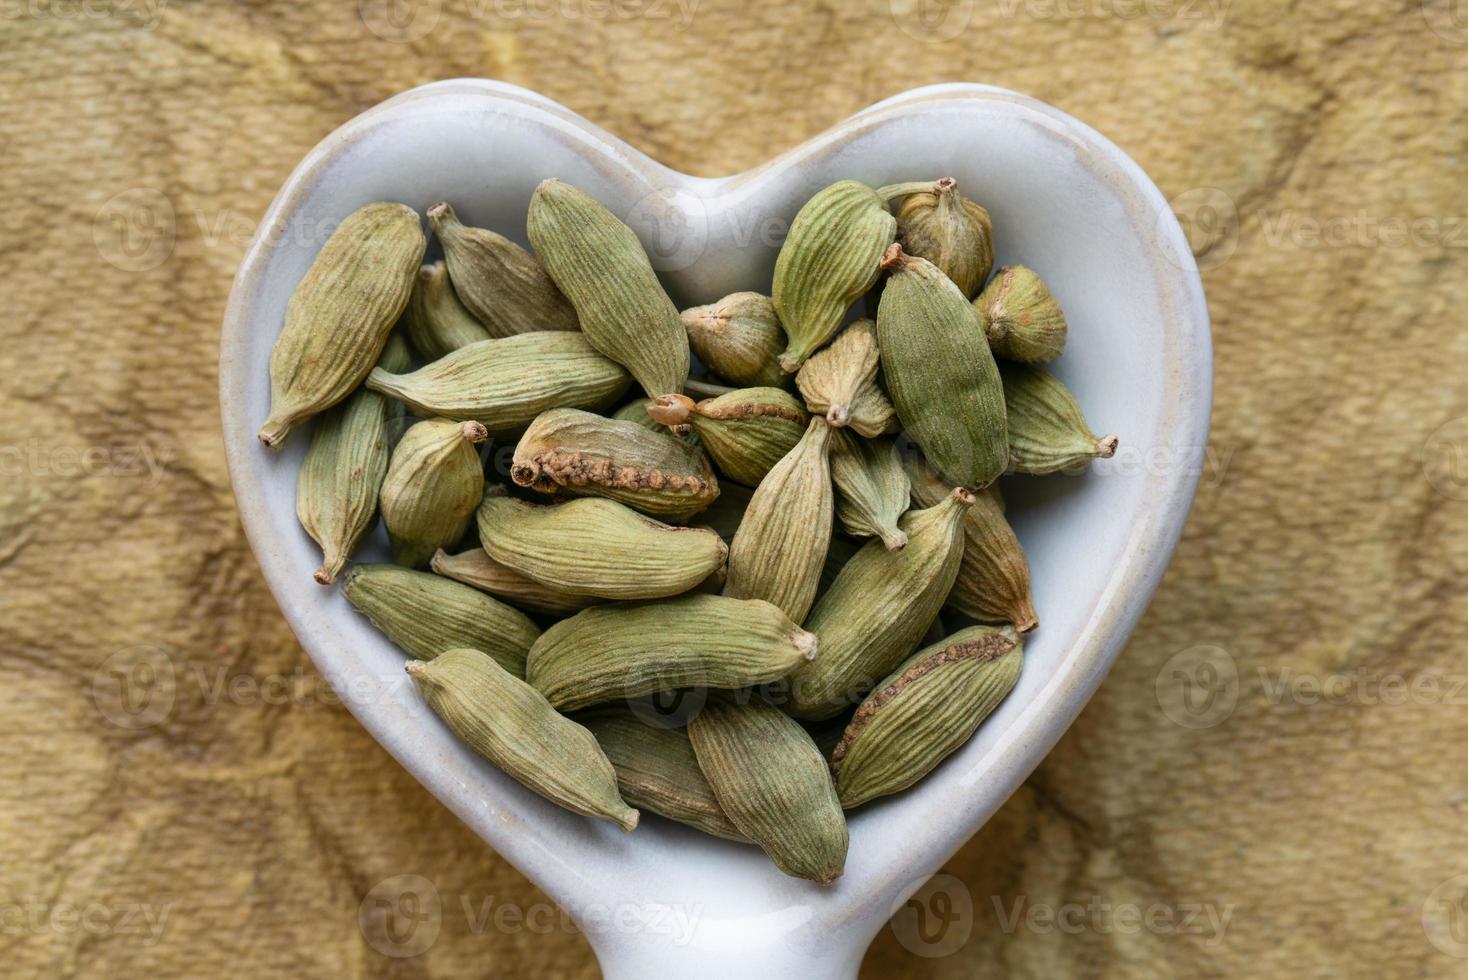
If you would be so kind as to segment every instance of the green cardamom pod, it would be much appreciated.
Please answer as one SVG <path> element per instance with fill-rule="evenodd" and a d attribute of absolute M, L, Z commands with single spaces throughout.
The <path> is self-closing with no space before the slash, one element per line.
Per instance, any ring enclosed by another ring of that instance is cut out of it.
<path fill-rule="evenodd" d="M 909 538 L 906 548 L 889 552 L 879 540 L 867 543 L 844 567 L 813 608 L 807 620 L 808 628 L 820 638 L 821 658 L 801 666 L 789 678 L 789 712 L 800 719 L 815 720 L 831 717 L 865 696 L 871 686 L 912 652 L 952 589 L 962 555 L 961 515 L 975 502 L 973 493 L 960 488 L 934 507 L 907 513 L 898 524 Z"/>
<path fill-rule="evenodd" d="M 751 487 L 757 486 L 774 465 L 796 445 L 806 429 L 808 415 L 790 394 L 779 388 L 763 387 L 737 390 L 695 403 L 683 394 L 660 395 L 647 410 L 654 419 L 676 432 L 685 427 L 689 428 L 725 477 Z"/>
<path fill-rule="evenodd" d="M 405 329 L 409 341 L 422 360 L 432 361 L 469 344 L 491 338 L 484 327 L 462 304 L 449 281 L 447 272 L 442 261 L 421 267 L 404 315 Z M 386 369 L 394 373 L 406 371 L 409 365 Z"/>
<path fill-rule="evenodd" d="M 1014 687 L 1022 668 L 1022 646 L 1014 629 L 979 626 L 962 630 L 914 654 L 880 682 L 859 707 L 831 756 L 831 769 L 842 806 L 849 809 L 912 786 L 967 741 Z"/>
<path fill-rule="evenodd" d="M 601 410 L 620 400 L 631 380 L 620 366 L 596 352 L 579 332 L 536 332 L 474 343 L 452 352 L 407 375 L 376 368 L 367 378 L 367 387 L 403 402 L 421 415 L 479 422 L 496 435 L 519 431 L 545 410 L 563 407 Z"/>
<path fill-rule="evenodd" d="M 457 555 L 451 555 L 440 549 L 429 563 L 432 571 L 439 575 L 473 587 L 527 611 L 558 617 L 570 615 L 599 601 L 593 597 L 574 595 L 545 585 L 492 558 L 481 548 L 474 548 Z"/>
<path fill-rule="evenodd" d="M 374 367 L 391 329 L 407 304 L 427 244 L 416 211 L 397 203 L 370 203 L 346 218 L 328 240 L 288 300 L 284 326 L 270 356 L 271 414 L 258 433 L 262 442 L 273 448 L 282 445 L 294 425 L 346 398 Z"/>
<path fill-rule="evenodd" d="M 454 543 L 462 536 L 484 492 L 483 467 L 475 445 L 487 439 L 485 427 L 476 422 L 454 422 L 443 418 L 419 422 L 410 427 L 393 451 L 380 495 L 380 507 L 396 562 L 410 568 L 426 565 L 436 550 Z"/>
<path fill-rule="evenodd" d="M 938 471 L 952 482 L 970 489 L 988 485 L 1005 470 L 1008 459 L 1004 388 L 975 309 L 952 282 L 928 260 L 907 255 L 895 244 L 883 258 L 883 267 L 891 272 L 883 291 L 877 318 L 878 341 L 885 382 L 902 424 Z"/>
<path fill-rule="evenodd" d="M 389 424 L 400 416 L 400 406 L 379 394 L 361 389 L 318 417 L 310 444 L 297 478 L 296 505 L 299 522 L 323 550 L 323 563 L 313 576 L 321 584 L 332 584 L 377 519 L 379 493 L 387 470 L 389 455 Z M 379 364 L 400 370 L 408 364 L 407 346 L 396 332 L 389 337 Z"/>
<path fill-rule="evenodd" d="M 1067 323 L 1060 306 L 1038 275 L 1024 266 L 1013 265 L 1002 268 L 974 302 L 984 324 L 991 349 L 997 358 L 1021 363 L 1044 364 L 1062 354 L 1067 336 Z"/>
<path fill-rule="evenodd" d="M 410 661 L 405 667 L 430 707 L 460 739 L 522 785 L 572 812 L 610 820 L 628 832 L 636 828 L 640 814 L 619 796 L 615 771 L 589 730 L 560 715 L 534 688 L 499 667 L 492 659 L 473 649 L 455 649 L 443 653 L 431 661 Z"/>
<path fill-rule="evenodd" d="M 689 371 L 689 341 L 677 310 L 660 283 L 637 235 L 600 202 L 568 184 L 553 179 L 542 182 L 531 197 L 527 226 L 530 239 L 550 275 L 575 308 L 583 333 L 598 351 L 625 366 L 650 397 L 680 391 Z"/>
<path fill-rule="evenodd" d="M 848 847 L 848 829 L 824 756 L 801 724 L 757 697 L 742 702 L 726 696 L 714 696 L 690 722 L 687 731 L 700 767 L 728 817 L 743 834 L 760 845 L 783 873 L 827 885 L 842 875 Z"/>
<path fill-rule="evenodd" d="M 817 639 L 768 602 L 695 594 L 661 602 L 593 607 L 551 626 L 531 649 L 526 678 L 563 712 L 602 703 L 687 688 L 738 688 L 767 683 L 789 674 L 797 665 L 817 656 Z"/>
<path fill-rule="evenodd" d="M 831 345 L 811 356 L 796 375 L 796 382 L 810 412 L 824 415 L 833 427 L 849 426 L 863 436 L 874 437 L 896 429 L 897 416 L 894 408 L 877 383 L 879 359 L 875 324 L 870 320 L 859 320 L 841 331 Z"/>
<path fill-rule="evenodd" d="M 577 715 L 576 720 L 592 732 L 615 770 L 620 793 L 629 804 L 722 838 L 738 841 L 748 840 L 728 818 L 699 766 L 686 729 L 647 723 L 626 706 L 606 705 Z"/>
<path fill-rule="evenodd" d="M 802 622 L 814 603 L 822 569 L 831 538 L 834 505 L 829 456 L 832 430 L 822 417 L 813 417 L 801 441 L 774 467 L 756 489 L 731 545 L 725 594 L 737 598 L 763 599 L 778 606 L 797 623 Z"/>
<path fill-rule="evenodd" d="M 963 517 L 963 555 L 955 585 L 946 603 L 949 607 L 980 622 L 1011 623 L 1022 634 L 1039 626 L 1032 598 L 1029 566 L 1018 540 L 1004 515 L 1004 503 L 997 484 L 976 493 L 976 501 Z M 920 456 L 914 455 L 906 463 L 914 503 L 923 507 L 933 506 L 951 493 L 951 487 L 928 468 Z"/>
<path fill-rule="evenodd" d="M 1055 377 L 1037 368 L 1005 362 L 1000 368 L 1008 420 L 1009 461 L 1013 472 L 1038 475 L 1085 467 L 1092 459 L 1112 457 L 1119 441 L 1115 435 L 1099 437 L 1092 432 L 1071 392 Z"/>
<path fill-rule="evenodd" d="M 831 475 L 836 491 L 836 515 L 846 533 L 859 538 L 878 537 L 888 550 L 900 550 L 907 545 L 907 535 L 897 527 L 899 519 L 908 509 L 912 489 L 895 445 L 890 439 L 864 439 L 836 429 L 830 458 Z"/>
<path fill-rule="evenodd" d="M 483 498 L 477 517 L 480 539 L 488 556 L 542 585 L 564 594 L 624 600 L 659 598 L 687 592 L 721 570 L 729 549 L 714 530 L 674 527 L 642 515 L 613 500 L 585 498 L 549 505 L 533 504 L 506 496 L 501 488 L 492 488 Z"/>
<path fill-rule="evenodd" d="M 950 176 L 932 182 L 883 188 L 880 193 L 889 197 L 896 191 L 908 191 L 897 212 L 897 237 L 905 252 L 928 260 L 944 273 L 966 297 L 973 297 L 987 280 L 994 263 L 992 224 L 988 210 L 959 193 L 957 182 Z"/>
<path fill-rule="evenodd" d="M 523 679 L 528 652 L 541 632 L 524 613 L 468 586 L 433 574 L 386 564 L 360 564 L 353 567 L 343 581 L 343 592 L 348 601 L 391 641 L 415 659 L 430 661 L 446 650 L 468 646 L 481 650 L 513 675 Z"/>
<path fill-rule="evenodd" d="M 550 493 L 563 490 L 569 494 L 603 496 L 646 513 L 671 520 L 685 520 L 707 508 L 719 494 L 719 483 L 704 451 L 664 431 L 659 433 L 634 422 L 609 419 L 576 409 L 557 409 L 540 414 L 525 432 L 515 448 L 511 476 L 517 484 Z"/>
<path fill-rule="evenodd" d="M 800 209 L 778 254 L 773 279 L 773 307 L 788 337 L 788 346 L 779 359 L 785 373 L 793 373 L 838 330 L 850 307 L 876 282 L 883 252 L 895 240 L 897 224 L 880 193 L 857 181 L 847 180 L 832 184 L 817 193 Z"/>
<path fill-rule="evenodd" d="M 498 338 L 539 331 L 574 331 L 578 329 L 576 312 L 534 255 L 514 242 L 490 230 L 463 225 L 447 202 L 430 207 L 426 216 L 442 244 L 448 273 L 454 291 L 467 310 L 481 322 L 488 336 Z"/>
<path fill-rule="evenodd" d="M 712 304 L 684 310 L 680 315 L 694 353 L 708 370 L 736 385 L 748 387 L 772 387 L 786 385 L 789 376 L 780 368 L 778 357 L 787 343 L 771 298 L 755 292 L 737 292 Z"/>

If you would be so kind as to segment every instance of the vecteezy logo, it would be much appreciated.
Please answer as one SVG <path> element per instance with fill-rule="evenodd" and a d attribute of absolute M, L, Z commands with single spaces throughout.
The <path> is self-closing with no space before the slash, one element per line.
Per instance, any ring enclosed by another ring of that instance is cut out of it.
<path fill-rule="evenodd" d="M 652 190 L 636 201 L 625 215 L 625 222 L 637 232 L 644 245 L 653 268 L 665 272 L 680 271 L 693 265 L 705 252 L 708 240 L 708 222 L 706 204 L 688 191 L 669 187 Z"/>
<path fill-rule="evenodd" d="M 891 917 L 890 924 L 895 937 L 902 946 L 916 955 L 926 958 L 937 958 L 950 955 L 964 946 L 971 935 L 974 917 L 971 892 L 961 880 L 949 874 L 938 874 L 929 879 L 909 898 L 898 906 Z"/>
<path fill-rule="evenodd" d="M 410 43 L 422 38 L 432 31 L 438 22 L 441 10 L 441 0 L 359 0 L 359 17 L 369 32 L 383 40 L 396 43 Z"/>
<path fill-rule="evenodd" d="M 436 942 L 442 926 L 442 910 L 440 894 L 433 882 L 419 875 L 405 874 L 390 877 L 379 882 L 365 895 L 358 908 L 358 924 L 363 937 L 372 948 L 382 955 L 394 958 L 412 958 L 425 952 Z"/>
<path fill-rule="evenodd" d="M 1169 658 L 1157 675 L 1155 686 L 1157 700 L 1165 716 L 1176 724 L 1186 728 L 1199 729 L 1216 726 L 1230 717 L 1237 704 L 1239 684 L 1237 665 L 1231 655 L 1221 647 L 1204 645 L 1188 648 Z"/>
<path fill-rule="evenodd" d="M 952 40 L 968 29 L 974 19 L 976 0 L 889 0 L 889 9 L 892 21 L 902 32 L 915 40 L 933 42 Z"/>
<path fill-rule="evenodd" d="M 158 267 L 171 256 L 177 235 L 176 215 L 171 201 L 159 191 L 148 188 L 134 188 L 115 195 L 104 204 L 94 217 L 92 232 L 95 247 L 104 260 L 117 269 L 128 272 L 143 272 Z"/>
<path fill-rule="evenodd" d="M 1421 0 L 1421 10 L 1431 30 L 1440 37 L 1452 43 L 1468 43 L 1468 0 Z"/>
<path fill-rule="evenodd" d="M 1157 237 L 1159 242 L 1165 241 L 1174 220 L 1181 227 L 1198 268 L 1204 270 L 1219 267 L 1233 254 L 1238 244 L 1240 220 L 1236 203 L 1228 193 L 1217 187 L 1200 187 L 1183 192 L 1169 201 L 1169 208 L 1160 211 L 1157 216 Z M 1171 256 L 1171 252 L 1163 249 L 1164 254 Z"/>
<path fill-rule="evenodd" d="M 1450 878 L 1443 882 L 1432 891 L 1424 903 L 1421 916 L 1422 926 L 1430 941 L 1439 951 L 1456 958 L 1468 958 L 1468 873 Z"/>
<path fill-rule="evenodd" d="M 1468 500 L 1468 417 L 1461 417 L 1449 421 L 1436 429 L 1424 443 L 1421 455 L 1421 463 L 1424 474 L 1430 485 L 1440 494 L 1453 500 Z"/>
<path fill-rule="evenodd" d="M 127 730 L 139 730 L 157 726 L 171 713 L 176 695 L 176 679 L 171 657 L 161 647 L 139 645 L 118 650 L 106 659 L 92 675 L 92 698 L 99 712 L 111 723 Z"/>

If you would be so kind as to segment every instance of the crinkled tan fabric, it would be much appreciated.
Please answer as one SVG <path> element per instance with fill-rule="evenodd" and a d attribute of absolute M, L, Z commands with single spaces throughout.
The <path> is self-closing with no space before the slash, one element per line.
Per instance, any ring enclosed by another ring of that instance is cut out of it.
<path fill-rule="evenodd" d="M 918 20 L 917 0 L 752 4 L 745 0 L 450 0 L 393 23 L 378 0 L 361 3 L 0 0 L 0 175 L 6 312 L 0 328 L 0 648 L 0 960 L 14 977 L 592 977 L 597 971 L 587 942 L 537 913 L 533 928 L 513 916 L 546 901 L 329 703 L 266 590 L 237 523 L 222 455 L 216 404 L 216 352 L 223 301 L 254 224 L 293 165 L 324 133 L 387 96 L 441 76 L 493 76 L 543 91 L 676 168 L 712 175 L 747 168 L 878 99 L 927 82 L 976 79 L 1032 93 L 1090 122 L 1128 150 L 1176 203 L 1200 247 L 1215 330 L 1217 385 L 1213 456 L 1183 541 L 1148 615 L 1092 705 L 1028 784 L 950 864 L 945 907 L 973 909 L 945 945 L 880 934 L 863 966 L 867 977 L 1462 976 L 1468 936 L 1464 906 L 1468 640 L 1468 468 L 1455 469 L 1468 417 L 1468 20 L 1446 0 L 1150 0 L 959 0 Z M 408 873 L 431 880 L 445 907 L 438 939 L 418 957 L 385 958 L 363 937 L 358 911 L 377 882 Z M 173 668 L 173 699 L 158 723 L 126 728 L 139 707 L 110 702 L 112 667 L 157 662 Z"/>

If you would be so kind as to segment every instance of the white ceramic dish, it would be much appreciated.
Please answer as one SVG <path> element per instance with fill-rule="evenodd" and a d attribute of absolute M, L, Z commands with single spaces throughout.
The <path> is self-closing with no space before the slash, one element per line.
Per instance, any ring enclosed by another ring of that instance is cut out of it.
<path fill-rule="evenodd" d="M 237 275 L 224 324 L 220 369 L 225 446 L 244 526 L 271 588 L 301 643 L 377 740 L 488 843 L 584 923 L 605 909 L 624 917 L 587 930 L 605 972 L 616 978 L 854 977 L 865 947 L 897 907 L 982 825 L 1037 765 L 1094 692 L 1148 602 L 1183 526 L 1197 480 L 1211 409 L 1211 347 L 1203 290 L 1185 239 L 1160 191 L 1130 159 L 1095 131 L 1041 102 L 989 86 L 949 85 L 920 89 L 880 103 L 761 167 L 734 177 L 704 180 L 672 172 L 566 109 L 526 90 L 479 79 L 430 84 L 391 99 L 342 126 L 308 154 L 277 195 Z M 522 240 L 528 198 L 539 180 L 554 175 L 578 185 L 626 217 L 651 248 L 676 302 L 707 302 L 736 289 L 766 290 L 783 225 L 813 192 L 835 179 L 854 178 L 876 185 L 948 174 L 993 213 L 999 263 L 1021 262 L 1039 270 L 1068 312 L 1071 340 L 1054 370 L 1073 389 L 1097 431 L 1118 433 L 1123 450 L 1085 475 L 1006 483 L 1012 519 L 1031 561 L 1041 629 L 1028 639 L 1020 684 L 969 744 L 913 790 L 852 812 L 850 853 L 844 878 L 828 889 L 785 877 L 756 849 L 716 840 L 648 815 L 635 833 L 569 814 L 528 792 L 462 746 L 426 708 L 403 676 L 404 657 L 332 590 L 311 581 L 320 555 L 294 519 L 294 481 L 310 431 L 299 431 L 280 455 L 265 450 L 254 437 L 268 406 L 267 362 L 289 295 L 334 223 L 368 200 L 400 200 L 420 210 L 449 199 L 467 223 L 492 227 Z M 664 910 L 683 917 L 676 931 L 654 921 Z"/>

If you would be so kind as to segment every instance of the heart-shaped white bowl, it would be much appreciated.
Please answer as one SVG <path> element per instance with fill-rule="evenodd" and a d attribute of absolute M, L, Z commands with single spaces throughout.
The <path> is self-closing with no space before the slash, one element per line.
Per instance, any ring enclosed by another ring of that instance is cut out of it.
<path fill-rule="evenodd" d="M 271 588 L 301 643 L 369 731 L 440 800 L 583 924 L 608 975 L 644 978 L 851 977 L 880 925 L 1010 796 L 1070 724 L 1102 679 L 1149 600 L 1184 524 L 1205 449 L 1211 397 L 1211 345 L 1201 282 L 1184 236 L 1163 196 L 1126 154 L 1088 127 L 1041 102 L 992 87 L 946 84 L 888 99 L 754 171 L 723 179 L 698 179 L 670 171 L 556 103 L 516 87 L 479 79 L 430 84 L 387 101 L 339 128 L 310 153 L 276 196 L 237 275 L 224 323 L 220 370 L 225 446 L 244 526 Z M 1068 313 L 1068 349 L 1052 368 L 1074 391 L 1097 431 L 1119 434 L 1123 449 L 1082 476 L 1014 480 L 1005 485 L 1012 519 L 1030 560 L 1041 629 L 1026 640 L 1026 664 L 1017 688 L 970 742 L 914 789 L 854 811 L 845 877 L 826 889 L 781 875 L 756 848 L 723 842 L 650 816 L 634 834 L 567 813 L 527 791 L 461 745 L 423 704 L 403 675 L 404 656 L 332 590 L 311 581 L 320 556 L 295 519 L 293 485 L 310 432 L 298 432 L 280 455 L 263 449 L 254 434 L 268 412 L 268 359 L 290 293 L 337 222 L 369 200 L 396 200 L 420 210 L 447 199 L 465 220 L 523 240 L 527 202 L 538 181 L 555 176 L 581 187 L 624 216 L 645 241 L 679 305 L 708 302 L 737 289 L 768 291 L 778 241 L 799 206 L 820 187 L 846 177 L 876 185 L 948 175 L 992 213 L 999 263 L 1024 263 L 1041 273 Z"/>

